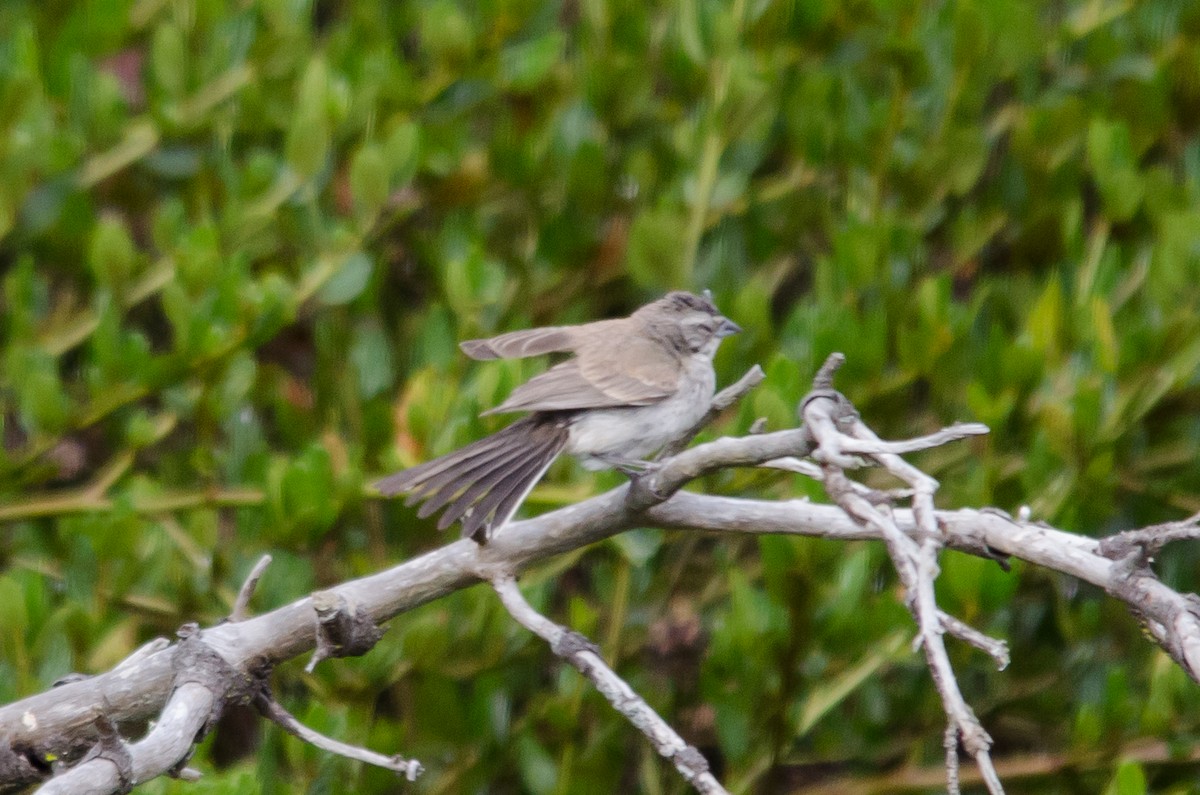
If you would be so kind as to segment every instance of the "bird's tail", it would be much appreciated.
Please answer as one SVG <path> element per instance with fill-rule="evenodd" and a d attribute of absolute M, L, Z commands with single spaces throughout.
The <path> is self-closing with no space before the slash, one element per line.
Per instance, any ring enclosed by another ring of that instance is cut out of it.
<path fill-rule="evenodd" d="M 408 493 L 406 504 L 423 503 L 417 514 L 424 518 L 445 507 L 437 526 L 440 530 L 461 519 L 464 535 L 483 543 L 493 530 L 507 522 L 568 441 L 568 426 L 563 418 L 555 415 L 535 414 L 521 419 L 496 433 L 443 456 L 389 476 L 377 482 L 376 488 L 386 496 Z"/>

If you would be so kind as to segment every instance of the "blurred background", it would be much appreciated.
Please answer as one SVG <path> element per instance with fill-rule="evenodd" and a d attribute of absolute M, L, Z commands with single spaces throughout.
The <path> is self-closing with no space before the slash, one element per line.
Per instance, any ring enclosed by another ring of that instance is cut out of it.
<path fill-rule="evenodd" d="M 909 437 L 958 420 L 988 423 L 991 436 L 915 457 L 942 485 L 942 507 L 1030 507 L 1034 518 L 1093 536 L 1200 510 L 1200 6 L 1180 0 L 1045 2 L 471 0 L 3 0 L 0 24 L 0 702 L 40 691 L 67 671 L 98 672 L 186 621 L 220 621 L 247 570 L 264 551 L 275 555 L 254 603 L 263 610 L 418 554 L 451 538 L 368 488 L 374 477 L 448 451 L 504 423 L 476 417 L 544 363 L 467 362 L 456 341 L 516 328 L 621 315 L 672 288 L 711 289 L 718 305 L 747 330 L 724 344 L 717 364 L 722 384 L 760 362 L 769 378 L 708 434 L 744 432 L 757 417 L 785 429 L 820 360 L 836 349 L 849 357 L 838 383 L 882 436 Z M 534 604 L 597 641 L 616 668 L 705 754 L 735 793 L 939 792 L 944 719 L 881 544 L 711 536 L 644 529 L 554 560 L 522 580 Z M 429 773 L 404 791 L 428 793 L 681 793 L 688 790 L 636 732 L 477 587 L 399 617 L 366 657 L 326 662 L 311 676 L 289 663 L 274 676 L 283 702 L 310 725 L 347 741 L 422 759 Z M 1044 571 L 948 554 L 938 586 L 942 607 L 1012 644 L 1013 665 L 1000 674 L 981 653 L 950 643 L 963 689 L 996 741 L 996 761 L 1013 793 L 1194 792 L 1200 692 L 1104 593 Z M 317 751 L 246 714 L 232 713 L 199 751 L 200 784 L 156 781 L 139 792 L 396 792 L 392 776 Z M 622 482 L 561 461 L 528 500 L 527 513 L 572 503 Z M 715 494 L 823 498 L 799 476 L 736 470 L 694 485 Z M 1157 563 L 1170 586 L 1196 590 L 1198 551 L 1176 544 Z"/>

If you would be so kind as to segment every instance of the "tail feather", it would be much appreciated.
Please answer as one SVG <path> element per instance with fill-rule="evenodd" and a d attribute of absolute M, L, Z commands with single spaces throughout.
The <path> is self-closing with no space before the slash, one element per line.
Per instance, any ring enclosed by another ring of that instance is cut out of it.
<path fill-rule="evenodd" d="M 471 485 L 447 510 L 439 522 L 439 527 L 444 528 L 455 521 L 462 519 L 464 535 L 476 537 L 479 531 L 497 528 L 506 522 L 512 514 L 503 515 L 493 510 L 498 502 L 497 496 L 506 495 L 515 483 L 527 491 L 534 485 L 549 464 L 556 456 L 560 447 L 554 439 L 548 438 L 531 447 L 522 459 L 513 463 L 513 467 L 494 469 Z"/>
<path fill-rule="evenodd" d="M 407 504 L 423 503 L 417 515 L 424 517 L 446 508 L 437 525 L 441 530 L 458 520 L 462 522 L 464 533 L 482 542 L 491 531 L 507 521 L 566 444 L 568 429 L 562 418 L 556 415 L 536 414 L 522 419 L 494 434 L 441 457 L 382 479 L 375 486 L 387 496 L 408 492 Z"/>
<path fill-rule="evenodd" d="M 487 473 L 500 459 L 511 455 L 511 450 L 503 444 L 481 445 L 476 450 L 469 446 L 460 451 L 463 455 L 450 454 L 444 458 L 452 458 L 449 465 L 441 471 L 422 479 L 420 485 L 414 488 L 408 500 L 409 504 L 423 500 L 428 500 L 446 486 L 454 482 L 465 482 L 475 475 Z M 431 512 L 441 507 L 447 500 L 440 501 L 430 500 L 423 508 Z M 427 512 L 419 514 L 423 517 L 429 515 Z M 494 437 L 488 437 L 485 441 L 490 441 Z M 427 507 L 434 504 L 432 508 Z"/>
<path fill-rule="evenodd" d="M 425 500 L 418 513 L 419 517 L 424 518 L 439 510 L 455 499 L 464 484 L 470 484 L 467 490 L 478 485 L 486 486 L 490 479 L 495 478 L 497 464 L 505 462 L 512 451 L 502 449 L 498 451 L 487 451 L 476 458 L 468 458 L 459 462 L 460 466 L 442 473 L 435 478 L 422 483 L 413 493 L 410 500 Z"/>
<path fill-rule="evenodd" d="M 477 466 L 464 475 L 458 483 L 467 485 L 462 491 L 453 491 L 448 488 L 444 489 L 422 507 L 423 512 L 431 505 L 435 505 L 434 511 L 445 505 L 449 505 L 438 524 L 440 529 L 444 529 L 467 513 L 481 497 L 513 472 L 518 471 L 524 464 L 524 459 L 516 462 L 507 461 L 503 463 L 512 465 L 512 469 L 493 465 L 481 471 Z M 536 457 L 541 450 L 530 449 L 524 452 L 529 457 Z"/>
<path fill-rule="evenodd" d="M 502 526 L 507 522 L 542 476 L 557 454 L 532 457 L 522 464 L 519 472 L 514 472 L 480 499 L 474 508 L 475 513 L 470 520 L 464 522 L 464 533 L 473 537 L 482 529 L 495 528 Z"/>
<path fill-rule="evenodd" d="M 499 447 L 500 438 L 512 425 L 497 433 L 440 457 L 390 475 L 376 482 L 376 488 L 387 497 L 410 492 L 428 483 L 438 475 L 448 471 L 455 471 L 462 465 L 463 461 Z"/>

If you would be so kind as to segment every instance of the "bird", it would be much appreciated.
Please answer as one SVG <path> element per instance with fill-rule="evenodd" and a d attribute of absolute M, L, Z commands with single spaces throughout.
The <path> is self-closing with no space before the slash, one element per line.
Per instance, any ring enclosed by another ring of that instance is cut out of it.
<path fill-rule="evenodd" d="M 474 360 L 514 359 L 552 354 L 571 354 L 568 358 L 515 388 L 505 401 L 480 416 L 526 411 L 527 415 L 493 434 L 440 457 L 382 478 L 375 486 L 384 497 L 407 493 L 407 505 L 422 503 L 417 515 L 423 519 L 443 509 L 437 525 L 440 531 L 459 520 L 464 534 L 482 545 L 509 520 L 560 452 L 574 455 L 587 470 L 616 468 L 633 477 L 655 465 L 644 458 L 679 438 L 701 420 L 711 405 L 715 389 L 713 358 L 721 341 L 742 329 L 720 313 L 709 296 L 675 290 L 623 317 L 576 325 L 533 328 L 460 343 L 461 350 Z"/>

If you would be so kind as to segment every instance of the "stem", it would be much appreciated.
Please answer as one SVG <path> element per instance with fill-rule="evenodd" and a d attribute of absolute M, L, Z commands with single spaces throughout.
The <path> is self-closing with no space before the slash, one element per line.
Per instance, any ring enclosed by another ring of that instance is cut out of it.
<path fill-rule="evenodd" d="M 719 162 L 726 146 L 722 123 L 731 80 L 731 55 L 724 53 L 717 57 L 714 67 L 714 79 L 708 125 L 701 152 L 695 197 L 685 237 L 683 255 L 681 263 L 683 284 L 691 284 L 701 238 L 704 232 L 715 186 L 719 173 Z M 740 39 L 745 9 L 745 0 L 735 0 L 731 12 L 736 28 L 736 37 Z"/>
<path fill-rule="evenodd" d="M 154 515 L 201 508 L 240 507 L 261 505 L 265 498 L 264 493 L 258 488 L 228 488 L 186 492 L 175 492 L 147 498 L 134 500 L 130 507 L 136 515 Z M 37 495 L 30 498 L 0 506 L 0 522 L 19 521 L 50 516 L 111 511 L 115 506 L 113 499 L 80 492 L 69 492 L 64 494 Z"/>

